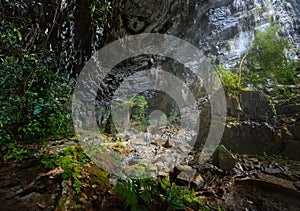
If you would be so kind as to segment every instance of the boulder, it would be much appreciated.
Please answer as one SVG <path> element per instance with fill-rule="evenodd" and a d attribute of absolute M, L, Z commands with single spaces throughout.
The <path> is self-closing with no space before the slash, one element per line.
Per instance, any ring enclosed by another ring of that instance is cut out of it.
<path fill-rule="evenodd" d="M 195 176 L 197 172 L 197 170 L 195 169 L 189 169 L 191 170 L 182 171 L 178 174 L 177 179 L 182 181 L 184 182 L 188 182 L 188 183 L 192 181 Z"/>
<path fill-rule="evenodd" d="M 193 180 L 192 183 L 196 188 L 197 191 L 199 189 L 204 185 L 205 181 L 201 175 L 197 175 Z"/>
<path fill-rule="evenodd" d="M 288 140 L 284 142 L 285 146 L 283 151 L 283 155 L 287 156 L 289 159 L 296 160 L 300 160 L 300 155 L 299 151 L 300 147 L 300 141 L 298 140 Z"/>
<path fill-rule="evenodd" d="M 220 145 L 216 150 L 213 155 L 213 161 L 212 161 L 214 165 L 223 170 L 228 171 L 229 171 L 234 168 L 236 161 L 235 157 L 222 145 Z"/>
<path fill-rule="evenodd" d="M 273 119 L 274 115 L 275 115 L 273 107 L 269 100 L 267 96 L 265 96 L 262 92 L 254 91 L 241 91 L 240 94 L 240 100 L 239 98 L 241 109 L 244 113 L 244 118 L 246 119 L 259 120 L 268 120 Z"/>
<path fill-rule="evenodd" d="M 176 166 L 176 169 L 180 171 L 188 171 L 192 170 L 192 167 L 188 165 L 180 165 L 180 164 Z"/>
<path fill-rule="evenodd" d="M 181 142 L 183 143 L 179 143 L 177 146 L 177 152 L 181 154 L 188 154 L 192 149 L 192 147 L 187 143 Z"/>
<path fill-rule="evenodd" d="M 233 152 L 237 152 L 243 154 L 262 154 L 265 152 L 269 154 L 279 153 L 276 150 L 281 141 L 277 138 L 275 143 L 275 134 L 276 132 L 274 126 L 269 124 L 265 122 L 247 121 L 241 121 L 235 120 L 237 121 L 229 122 L 227 123 L 222 137 L 221 144 L 225 146 Z"/>

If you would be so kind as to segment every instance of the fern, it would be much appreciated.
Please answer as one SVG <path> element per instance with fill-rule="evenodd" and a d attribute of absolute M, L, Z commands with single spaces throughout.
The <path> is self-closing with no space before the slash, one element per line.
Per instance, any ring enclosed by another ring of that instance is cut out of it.
<path fill-rule="evenodd" d="M 174 196 L 171 192 L 172 191 L 168 191 L 167 194 L 166 201 L 168 205 L 169 208 L 177 210 L 175 209 L 184 209 L 185 207 L 185 206 L 182 201 L 179 200 L 178 197 Z"/>
<path fill-rule="evenodd" d="M 149 206 L 151 211 L 151 207 L 156 206 L 161 210 L 174 210 L 183 209 L 186 207 L 191 207 L 195 210 L 209 210 L 200 200 L 193 191 L 186 189 L 182 189 L 176 185 L 171 183 L 169 179 L 162 179 L 161 181 L 149 179 L 133 179 L 128 181 L 124 181 L 118 184 L 115 190 L 121 197 L 125 199 L 125 204 L 126 208 L 129 207 L 133 210 L 139 209 L 138 205 L 145 204 Z"/>
<path fill-rule="evenodd" d="M 116 191 L 121 197 L 125 199 L 125 207 L 131 207 L 132 210 L 136 210 L 137 208 L 138 199 L 137 196 L 137 189 L 134 183 L 130 179 L 129 181 L 125 181 L 121 183 L 119 183 L 116 187 Z"/>

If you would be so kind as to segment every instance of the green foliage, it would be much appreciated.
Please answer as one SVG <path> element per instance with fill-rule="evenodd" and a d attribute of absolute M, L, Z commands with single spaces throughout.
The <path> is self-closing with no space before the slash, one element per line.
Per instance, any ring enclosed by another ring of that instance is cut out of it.
<path fill-rule="evenodd" d="M 156 125 L 156 127 L 170 125 L 175 125 L 179 123 L 177 121 L 180 115 L 175 111 L 171 111 L 170 113 L 166 115 L 167 114 L 162 114 L 159 118 L 149 119 L 149 122 L 147 122 L 151 125 Z M 192 116 L 191 119 L 192 119 L 190 123 L 192 124 L 192 125 L 198 121 L 194 122 L 194 120 Z M 196 121 L 196 116 L 195 119 Z"/>
<path fill-rule="evenodd" d="M 244 84 L 251 85 L 257 88 L 265 90 L 268 85 L 275 87 L 275 95 L 279 93 L 279 85 L 288 85 L 295 84 L 296 78 L 294 71 L 296 67 L 296 63 L 288 58 L 285 54 L 286 49 L 289 45 L 287 39 L 279 36 L 277 34 L 280 29 L 280 25 L 276 24 L 275 25 L 267 28 L 263 31 L 257 31 L 254 42 L 252 47 L 249 52 L 247 59 L 247 66 L 248 70 L 246 73 L 246 77 L 244 77 Z"/>
<path fill-rule="evenodd" d="M 68 106 L 71 89 L 67 82 L 60 74 L 56 72 L 55 60 L 55 56 L 52 52 L 40 50 L 31 51 L 26 48 L 27 44 L 23 38 L 26 25 L 22 25 L 19 29 L 13 23 L 5 22 L 1 22 L 1 29 L 5 27 L 6 31 L 0 30 L 1 43 L 0 48 L 0 65 L 1 69 L 0 76 L 0 87 L 1 91 L 0 98 L 0 122 L 3 127 L 0 127 L 0 144 L 12 140 L 19 140 L 32 142 L 35 141 L 40 141 L 52 135 L 68 136 L 72 133 L 71 122 L 71 113 Z"/>
<path fill-rule="evenodd" d="M 224 88 L 225 88 L 229 95 L 234 95 L 239 91 L 242 89 L 239 85 L 239 78 L 238 74 L 234 73 L 233 71 L 227 70 L 221 65 L 218 65 L 217 69 L 216 70 L 217 73 Z"/>
<path fill-rule="evenodd" d="M 114 147 L 121 148 L 126 148 L 126 145 L 125 144 L 121 142 L 118 142 L 114 144 Z"/>
<path fill-rule="evenodd" d="M 145 98 L 144 96 L 140 95 L 136 96 L 130 101 L 130 118 L 132 122 L 136 128 L 142 131 L 145 130 L 148 124 L 148 122 L 146 119 L 145 113 L 145 109 L 148 107 L 148 103 Z"/>
<path fill-rule="evenodd" d="M 94 176 L 95 180 L 96 178 L 95 182 L 100 184 L 102 186 L 100 187 L 104 187 L 108 189 L 112 188 L 111 187 L 111 185 L 109 182 L 108 184 L 109 174 L 110 173 L 103 171 L 102 170 L 101 175 L 99 173 L 95 173 Z"/>
<path fill-rule="evenodd" d="M 127 207 L 131 207 L 131 210 L 136 210 L 137 208 L 138 201 L 138 197 L 137 192 L 138 194 L 138 189 L 136 185 L 135 185 L 133 181 L 129 180 L 128 182 L 124 182 L 120 184 L 117 185 L 115 190 L 121 197 L 125 199 L 125 206 Z"/>
<path fill-rule="evenodd" d="M 103 156 L 104 156 L 107 151 L 107 146 L 104 144 L 102 144 L 92 143 L 90 147 L 90 150 L 86 152 L 89 157 L 94 157 L 98 155 Z"/>
<path fill-rule="evenodd" d="M 97 27 L 102 26 L 103 23 L 107 17 L 107 14 L 110 14 L 112 9 L 112 6 L 110 1 L 106 1 L 92 0 L 90 2 L 90 11 L 92 23 L 92 26 Z"/>
<path fill-rule="evenodd" d="M 170 183 L 169 179 L 164 179 L 161 181 L 149 179 L 133 179 L 121 182 L 117 185 L 115 190 L 121 197 L 125 199 L 125 206 L 131 208 L 131 210 L 141 210 L 146 205 L 149 209 L 170 210 L 184 209 L 185 207 L 189 207 L 198 210 L 209 210 L 196 196 L 194 192 L 186 189 L 182 189 L 174 184 Z"/>
<path fill-rule="evenodd" d="M 274 25 L 276 26 L 266 28 L 265 31 L 258 31 L 255 38 L 252 49 L 249 53 L 248 61 L 249 61 L 253 68 L 258 69 L 262 69 L 268 72 L 265 74 L 267 74 L 281 66 L 286 58 L 285 57 L 285 51 L 284 53 L 285 48 L 288 44 L 287 39 L 277 36 L 277 33 L 280 29 L 279 25 Z"/>
<path fill-rule="evenodd" d="M 136 112 L 139 114 L 144 112 L 144 110 L 142 109 L 144 109 L 148 106 L 148 102 L 146 100 L 144 96 L 140 95 L 136 96 L 132 99 L 130 103 L 130 107 L 137 107 L 143 110 L 140 111 L 142 112 Z"/>
<path fill-rule="evenodd" d="M 3 146 L 2 149 L 2 150 L 6 151 L 6 153 L 3 157 L 4 159 L 9 160 L 14 160 L 21 161 L 25 158 L 24 157 L 28 155 L 28 150 L 21 147 L 18 147 L 16 142 L 11 142 L 13 143 L 9 143 L 7 146 Z"/>
<path fill-rule="evenodd" d="M 169 113 L 168 120 L 168 122 L 172 124 L 175 120 L 176 121 L 179 116 L 180 115 L 176 112 L 172 111 Z"/>
<path fill-rule="evenodd" d="M 72 178 L 73 182 L 73 184 L 72 185 L 77 193 L 81 190 L 82 183 L 79 178 L 78 178 L 81 172 L 81 168 L 80 163 L 86 162 L 89 160 L 88 159 L 85 154 L 83 154 L 82 148 L 78 147 L 66 147 L 61 153 L 57 155 L 55 154 L 50 156 L 46 155 L 43 155 L 42 164 L 47 168 L 51 168 L 51 169 L 56 167 L 61 166 L 64 171 L 62 175 L 62 179 Z"/>
<path fill-rule="evenodd" d="M 75 47 L 71 52 L 67 48 L 71 46 L 74 39 L 74 35 L 58 36 L 65 27 L 65 18 L 70 9 L 59 11 L 60 1 L 49 1 L 42 6 L 43 13 L 48 14 L 46 19 L 42 18 L 38 20 L 36 11 L 30 11 L 38 6 L 37 2 L 29 5 L 25 1 L 11 0 L 0 1 L 0 12 L 1 16 L 0 29 L 0 86 L 1 90 L 0 99 L 0 124 L 4 125 L 0 130 L 0 144 L 4 142 L 9 142 L 12 140 L 33 142 L 34 141 L 39 142 L 47 138 L 54 138 L 72 135 L 73 130 L 70 112 L 70 97 L 71 89 L 64 77 L 59 71 L 68 72 L 73 75 L 70 71 L 76 69 L 78 59 L 77 50 L 82 47 Z M 106 0 L 93 0 L 83 3 L 88 5 L 90 9 L 87 14 L 90 18 L 92 31 L 99 34 L 104 27 L 105 22 L 112 10 L 111 2 Z M 80 2 L 77 9 L 83 9 Z M 42 13 L 40 17 L 44 16 Z"/>

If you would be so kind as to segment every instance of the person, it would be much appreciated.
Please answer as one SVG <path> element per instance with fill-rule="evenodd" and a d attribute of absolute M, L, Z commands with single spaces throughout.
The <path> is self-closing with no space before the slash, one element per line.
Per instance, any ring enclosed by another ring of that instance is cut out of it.
<path fill-rule="evenodd" d="M 151 136 L 150 129 L 148 128 L 146 129 L 145 138 L 146 142 L 146 146 L 149 146 L 151 142 Z"/>

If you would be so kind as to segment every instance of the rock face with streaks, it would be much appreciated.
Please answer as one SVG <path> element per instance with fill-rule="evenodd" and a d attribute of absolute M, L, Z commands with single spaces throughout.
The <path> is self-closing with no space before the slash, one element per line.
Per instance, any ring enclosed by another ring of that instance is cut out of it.
<path fill-rule="evenodd" d="M 153 0 L 145 2 L 138 0 L 133 1 L 117 0 L 113 3 L 115 7 L 111 17 L 111 28 L 108 32 L 107 43 L 127 35 L 143 33 L 164 33 L 184 39 L 199 48 L 214 65 L 221 64 L 228 69 L 237 67 L 242 57 L 250 47 L 256 32 L 269 26 L 271 22 L 278 22 L 281 26 L 280 35 L 286 37 L 293 46 L 288 53 L 291 58 L 298 58 L 297 49 L 300 45 L 299 0 L 286 0 L 282 1 L 274 0 L 227 0 L 223 1 L 207 0 L 175 0 L 157 1 Z M 284 132 L 282 126 L 274 119 L 275 113 L 274 107 L 267 98 L 260 93 L 248 91 L 241 93 L 238 99 L 227 97 L 227 110 L 230 117 L 237 118 L 232 122 L 227 124 L 222 141 L 229 149 L 239 152 L 248 153 L 282 153 L 298 159 L 296 154 L 292 149 L 300 143 L 293 138 L 286 139 L 286 136 L 278 135 Z M 207 98 L 205 91 L 197 94 L 201 86 L 189 73 L 187 69 L 174 62 L 160 56 L 142 56 L 126 62 L 122 67 L 122 74 L 127 71 L 152 70 L 156 68 L 160 68 L 185 79 L 185 82 L 198 100 L 200 95 L 201 100 Z M 200 117 L 201 122 L 198 140 L 199 145 L 205 141 L 210 124 L 210 105 L 203 100 Z M 176 103 L 165 103 L 159 107 L 162 97 L 156 94 L 157 100 L 152 95 L 151 109 L 155 104 L 155 109 L 163 111 L 175 109 Z M 290 106 L 284 107 L 279 106 L 278 112 L 286 114 L 298 109 Z M 133 81 L 146 81 L 148 78 L 132 78 Z M 288 130 L 295 131 L 292 126 Z"/>
<path fill-rule="evenodd" d="M 62 72 L 67 72 L 70 78 L 76 77 L 79 71 L 92 54 L 104 45 L 127 35 L 143 33 L 159 33 L 172 35 L 183 39 L 191 43 L 201 50 L 213 64 L 222 64 L 228 69 L 237 66 L 241 58 L 250 46 L 257 30 L 262 30 L 269 25 L 271 21 L 276 21 L 282 26 L 279 34 L 287 38 L 293 47 L 288 53 L 293 58 L 297 58 L 298 54 L 297 49 L 300 45 L 300 0 L 294 0 L 189 0 L 166 0 L 162 1 L 152 0 L 147 1 L 135 0 L 130 1 L 124 0 L 112 0 L 113 9 L 110 18 L 109 28 L 105 26 L 89 27 L 92 21 L 89 12 L 89 5 L 80 0 L 62 1 L 58 5 L 45 1 L 36 1 L 32 3 L 26 0 L 20 2 L 17 10 L 10 12 L 25 16 L 31 16 L 36 23 L 38 31 L 43 31 L 44 35 L 40 39 L 45 39 L 48 47 L 60 51 L 59 63 L 65 68 Z M 225 132 L 230 148 L 238 151 L 240 145 L 244 146 L 252 139 L 257 144 L 257 138 L 249 138 L 252 133 L 257 137 L 261 133 L 268 153 L 283 152 L 297 158 L 295 150 L 299 143 L 299 118 L 295 118 L 295 128 L 289 124 L 287 128 L 293 136 L 288 136 L 281 126 L 273 125 L 273 111 L 266 99 L 256 93 L 242 93 L 242 100 L 229 99 L 228 113 L 235 118 L 241 118 L 244 122 L 238 125 L 232 124 L 228 126 Z M 183 80 L 193 92 L 197 98 L 206 98 L 207 93 L 201 91 L 201 85 L 184 66 L 160 56 L 143 55 L 133 58 L 123 62 L 115 68 L 115 73 L 109 74 L 98 90 L 99 98 L 106 98 L 110 101 L 116 89 L 122 81 L 130 75 L 133 75 L 129 82 L 133 81 L 146 82 L 148 78 L 134 77 L 135 73 L 142 70 L 166 69 Z M 171 108 L 176 111 L 176 101 L 164 102 L 165 97 L 158 93 L 147 93 L 152 100 L 149 107 L 149 111 L 156 110 L 167 111 Z M 277 108 L 277 114 L 292 115 L 299 112 L 299 106 L 285 105 Z M 209 106 L 204 106 L 202 114 L 202 126 L 209 127 Z M 100 111 L 108 105 L 101 101 L 97 102 Z M 109 124 L 109 116 L 104 116 L 99 122 Z M 62 40 L 66 42 L 57 49 L 53 48 Z M 205 133 L 201 131 L 199 139 L 205 139 Z M 237 132 L 241 137 L 239 142 L 235 139 Z M 255 147 L 251 148 L 244 152 L 255 152 Z M 5 3 L 7 11 L 10 11 L 9 5 Z M 267 119 L 271 118 L 271 126 Z M 55 10 L 60 11 L 57 16 Z M 263 122 L 254 122 L 258 119 Z M 76 64 L 71 58 L 77 60 Z M 163 103 L 159 106 L 158 101 Z"/>
<path fill-rule="evenodd" d="M 190 42 L 203 51 L 208 58 L 215 64 L 222 63 L 227 69 L 237 65 L 242 55 L 246 52 L 254 38 L 256 30 L 264 28 L 269 25 L 269 21 L 277 21 L 281 26 L 281 35 L 287 38 L 294 47 L 289 53 L 292 58 L 298 57 L 296 49 L 300 47 L 300 36 L 299 32 L 300 22 L 300 0 L 182 0 L 166 0 L 162 1 L 152 0 L 145 1 L 137 0 L 128 1 L 124 0 L 113 0 L 111 4 L 113 8 L 110 15 L 105 11 L 103 15 L 109 18 L 109 24 L 103 23 L 98 26 L 94 26 L 89 3 L 78 0 L 62 1 L 57 4 L 52 1 L 34 1 L 24 0 L 19 3 L 8 2 L 4 4 L 5 12 L 26 17 L 31 17 L 35 23 L 37 31 L 44 35 L 39 38 L 39 42 L 60 55 L 58 68 L 70 78 L 75 78 L 93 53 L 105 45 L 124 36 L 146 32 L 169 34 L 183 39 Z M 135 69 L 140 66 L 131 64 L 128 71 Z M 12 4 L 17 4 L 13 10 Z"/>
<path fill-rule="evenodd" d="M 110 40 L 125 36 L 126 35 L 147 32 L 152 32 L 165 33 L 179 37 L 188 41 L 204 51 L 206 55 L 216 63 L 221 63 L 227 68 L 235 67 L 238 63 L 242 55 L 246 52 L 254 38 L 256 30 L 262 30 L 270 24 L 270 21 L 276 21 L 280 23 L 281 27 L 281 35 L 288 38 L 290 42 L 295 48 L 299 48 L 300 44 L 299 23 L 299 0 L 286 0 L 282 1 L 276 0 L 248 0 L 244 1 L 240 0 L 227 0 L 223 1 L 207 0 L 195 1 L 197 0 L 174 0 L 158 1 L 152 0 L 146 2 L 137 0 L 131 1 L 120 0 L 115 2 L 116 9 L 112 15 L 112 29 L 109 33 Z M 296 56 L 295 49 L 290 52 L 292 57 Z"/>

